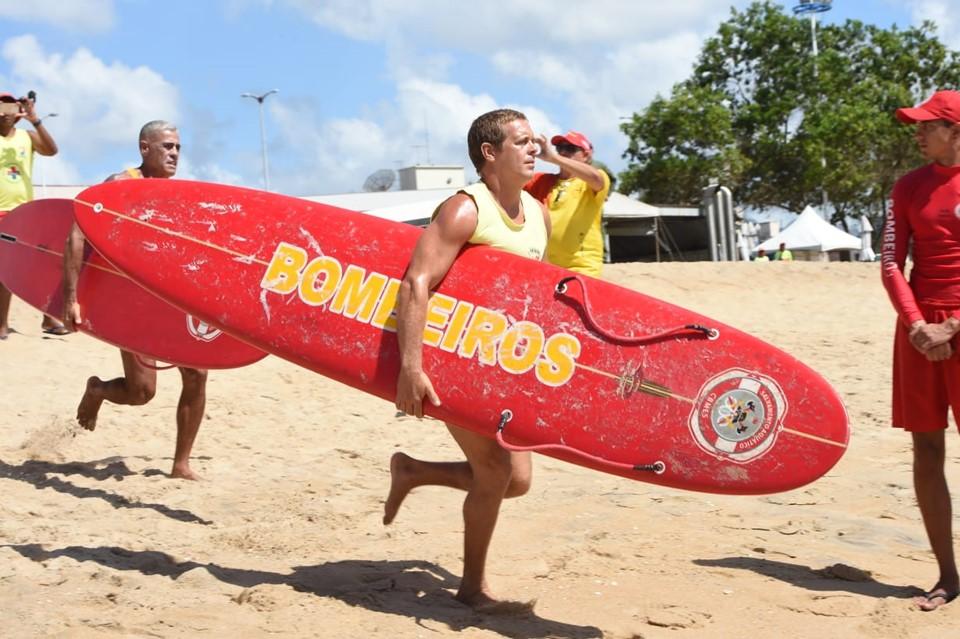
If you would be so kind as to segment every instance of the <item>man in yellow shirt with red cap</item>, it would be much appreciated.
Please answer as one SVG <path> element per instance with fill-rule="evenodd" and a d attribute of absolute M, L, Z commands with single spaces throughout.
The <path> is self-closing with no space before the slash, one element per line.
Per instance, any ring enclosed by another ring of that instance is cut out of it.
<path fill-rule="evenodd" d="M 559 174 L 537 173 L 523 188 L 547 205 L 551 218 L 552 231 L 547 248 L 547 261 L 583 274 L 600 277 L 604 252 L 601 223 L 602 209 L 610 190 L 610 178 L 605 172 L 592 166 L 593 146 L 586 136 L 576 131 L 570 131 L 562 135 L 553 136 L 548 144 L 546 136 L 538 135 L 536 140 L 540 148 L 539 159 L 559 166 Z"/>

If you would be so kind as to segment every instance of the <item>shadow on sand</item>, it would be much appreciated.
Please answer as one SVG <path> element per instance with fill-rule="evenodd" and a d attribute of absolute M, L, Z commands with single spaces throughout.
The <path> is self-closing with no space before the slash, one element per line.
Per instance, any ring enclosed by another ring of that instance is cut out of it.
<path fill-rule="evenodd" d="M 11 479 L 28 483 L 39 489 L 49 489 L 81 499 L 101 499 L 115 508 L 150 509 L 177 521 L 209 525 L 213 522 L 201 518 L 187 510 L 170 508 L 164 504 L 133 501 L 117 493 L 97 488 L 89 488 L 78 486 L 53 475 L 77 475 L 100 481 L 111 479 L 121 481 L 124 477 L 137 475 L 121 461 L 114 461 L 101 468 L 97 468 L 102 462 L 72 462 L 59 464 L 45 461 L 29 460 L 17 466 L 11 465 L 0 460 L 0 478 Z"/>
<path fill-rule="evenodd" d="M 245 589 L 234 598 L 239 603 L 249 596 L 247 590 L 263 585 L 286 585 L 300 592 L 331 598 L 376 612 L 413 618 L 421 626 L 426 619 L 441 623 L 456 632 L 472 627 L 490 630 L 511 639 L 552 637 L 568 639 L 588 639 L 603 636 L 597 627 L 568 624 L 539 617 L 533 612 L 518 616 L 497 616 L 478 613 L 454 600 L 449 591 L 457 588 L 458 578 L 439 566 L 427 561 L 380 561 L 346 560 L 310 566 L 296 566 L 287 574 L 225 567 L 215 564 L 188 561 L 177 562 L 168 555 L 157 551 L 133 551 L 118 547 L 91 547 L 75 546 L 46 550 L 38 544 L 2 545 L 33 561 L 40 562 L 66 556 L 78 562 L 91 561 L 114 570 L 161 576 L 175 580 L 188 571 L 201 568 L 220 581 Z"/>
<path fill-rule="evenodd" d="M 899 586 L 876 581 L 867 571 L 842 564 L 838 564 L 820 569 L 816 569 L 803 565 L 762 558 L 744 557 L 728 557 L 717 559 L 697 559 L 692 562 L 701 566 L 749 570 L 811 591 L 822 592 L 844 591 L 859 595 L 877 598 L 910 598 L 923 593 L 921 588 L 914 586 Z"/>

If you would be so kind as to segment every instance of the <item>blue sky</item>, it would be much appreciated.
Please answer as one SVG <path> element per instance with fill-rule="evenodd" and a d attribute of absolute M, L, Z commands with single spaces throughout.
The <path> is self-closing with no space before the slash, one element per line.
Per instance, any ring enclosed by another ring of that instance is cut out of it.
<path fill-rule="evenodd" d="M 38 174 L 49 184 L 89 184 L 139 161 L 135 134 L 147 119 L 169 119 L 179 124 L 184 148 L 179 176 L 258 187 L 263 186 L 257 104 L 239 94 L 280 89 L 266 101 L 264 112 L 272 189 L 298 195 L 357 191 L 372 171 L 421 163 L 463 164 L 472 179 L 464 138 L 473 117 L 503 105 L 524 110 L 536 130 L 551 135 L 571 128 L 583 131 L 595 142 L 598 158 L 620 171 L 626 140 L 618 131 L 619 119 L 645 107 L 651 98 L 687 76 L 702 43 L 731 12 L 749 3 L 741 0 L 593 0 L 492 0 L 470 3 L 430 0 L 51 0 L 0 4 L 0 89 L 22 95 L 32 88 L 38 94 L 38 114 L 58 113 L 46 119 L 62 150 L 56 158 L 38 160 Z M 960 19 L 947 12 L 952 0 L 834 0 L 834 9 L 820 18 L 832 22 L 853 18 L 882 26 L 909 26 L 930 18 L 939 24 L 941 39 L 953 48 L 960 48 Z"/>

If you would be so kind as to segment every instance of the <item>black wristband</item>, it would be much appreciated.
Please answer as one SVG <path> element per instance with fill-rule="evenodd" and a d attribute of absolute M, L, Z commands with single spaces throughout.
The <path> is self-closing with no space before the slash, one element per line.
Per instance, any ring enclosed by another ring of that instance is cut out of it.
<path fill-rule="evenodd" d="M 34 122 L 31 122 L 31 123 L 35 128 L 41 126 L 42 124 L 42 119 L 39 119 Z"/>

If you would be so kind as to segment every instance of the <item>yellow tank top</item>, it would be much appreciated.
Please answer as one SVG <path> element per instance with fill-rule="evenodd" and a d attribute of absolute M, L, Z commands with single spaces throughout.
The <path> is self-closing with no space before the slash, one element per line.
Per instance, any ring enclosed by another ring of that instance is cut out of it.
<path fill-rule="evenodd" d="M 26 130 L 20 129 L 14 129 L 13 136 L 8 138 L 0 138 L 0 211 L 7 211 L 33 199 L 32 173 L 33 155 L 32 141 Z"/>
<path fill-rule="evenodd" d="M 529 258 L 542 260 L 548 239 L 542 211 L 538 201 L 525 191 L 521 191 L 521 205 L 525 221 L 520 225 L 512 221 L 483 182 L 479 182 L 458 191 L 471 197 L 477 206 L 478 214 L 477 228 L 469 240 L 473 244 L 487 245 Z"/>
<path fill-rule="evenodd" d="M 559 180 L 547 196 L 546 203 L 551 217 L 552 229 L 546 257 L 551 263 L 599 278 L 604 255 L 601 221 L 602 209 L 610 188 L 610 178 L 604 171 L 600 170 L 604 180 L 604 187 L 595 194 L 586 182 L 578 178 Z"/>

